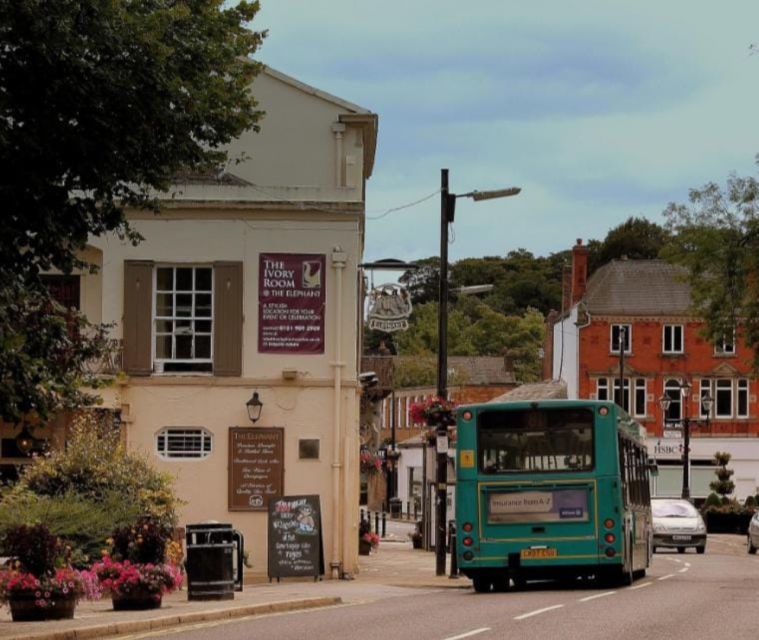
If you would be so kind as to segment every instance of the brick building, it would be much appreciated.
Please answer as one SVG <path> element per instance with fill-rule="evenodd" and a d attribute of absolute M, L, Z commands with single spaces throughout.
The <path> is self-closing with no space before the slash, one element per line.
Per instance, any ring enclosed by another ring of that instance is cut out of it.
<path fill-rule="evenodd" d="M 714 479 L 711 457 L 717 450 L 732 452 L 731 468 L 735 470 L 736 496 L 742 499 L 757 492 L 759 481 L 759 419 L 758 386 L 751 369 L 753 354 L 740 337 L 740 330 L 715 344 L 702 337 L 703 320 L 692 315 L 690 291 L 683 269 L 659 260 L 617 260 L 605 265 L 587 279 L 587 249 L 579 239 L 573 250 L 571 274 L 564 312 L 552 318 L 547 337 L 547 351 L 552 361 L 552 378 L 566 382 L 568 398 L 614 399 L 647 428 L 649 435 L 649 451 L 659 459 L 661 471 L 654 490 L 660 495 L 678 495 L 682 477 L 682 440 L 675 429 L 666 428 L 685 418 L 698 422 L 691 425 L 691 486 L 694 497 L 703 498 L 709 493 L 708 483 Z M 665 394 L 671 398 L 666 425 L 659 400 Z M 680 385 L 685 381 L 691 386 L 687 398 L 680 395 Z M 713 399 L 709 411 L 702 400 L 708 396 Z"/>

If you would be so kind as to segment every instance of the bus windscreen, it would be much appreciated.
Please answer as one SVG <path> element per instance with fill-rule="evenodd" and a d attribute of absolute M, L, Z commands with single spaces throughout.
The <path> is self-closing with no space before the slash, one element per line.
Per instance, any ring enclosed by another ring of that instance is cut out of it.
<path fill-rule="evenodd" d="M 499 410 L 483 411 L 479 414 L 479 464 L 481 473 L 496 474 L 520 472 L 589 471 L 594 468 L 593 441 L 594 414 L 592 409 L 578 408 L 551 409 Z"/>

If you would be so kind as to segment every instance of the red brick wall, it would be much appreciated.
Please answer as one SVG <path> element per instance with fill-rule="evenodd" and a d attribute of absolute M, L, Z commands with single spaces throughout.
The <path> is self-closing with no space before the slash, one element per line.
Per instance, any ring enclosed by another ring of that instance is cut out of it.
<path fill-rule="evenodd" d="M 713 345 L 698 333 L 702 325 L 700 321 L 616 318 L 611 320 L 595 318 L 590 325 L 580 330 L 579 397 L 587 398 L 596 391 L 595 379 L 601 371 L 609 377 L 617 377 L 619 370 L 619 353 L 610 353 L 610 324 L 630 324 L 632 328 L 631 353 L 625 355 L 625 364 L 636 372 L 630 377 L 644 377 L 648 378 L 646 410 L 647 419 L 639 419 L 651 434 L 661 434 L 662 417 L 658 400 L 663 395 L 664 378 L 685 378 L 691 382 L 692 390 L 687 402 L 687 416 L 698 419 L 699 410 L 697 381 L 702 378 L 733 377 L 729 374 L 715 374 L 715 368 L 725 363 L 736 370 L 735 376 L 749 378 L 749 419 L 713 419 L 709 428 L 694 427 L 694 435 L 759 434 L 759 405 L 756 399 L 759 386 L 751 376 L 752 353 L 739 338 L 735 355 L 715 355 Z M 662 354 L 662 333 L 664 323 L 684 325 L 684 353 L 680 355 Z"/>

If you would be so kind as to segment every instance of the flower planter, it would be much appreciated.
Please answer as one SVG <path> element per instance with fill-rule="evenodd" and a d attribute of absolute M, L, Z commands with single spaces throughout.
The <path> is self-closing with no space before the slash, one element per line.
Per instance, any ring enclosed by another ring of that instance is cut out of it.
<path fill-rule="evenodd" d="M 137 593 L 123 594 L 112 593 L 111 596 L 114 611 L 148 610 L 162 607 L 162 593 L 153 594 L 142 591 L 135 592 Z"/>
<path fill-rule="evenodd" d="M 367 556 L 370 555 L 371 549 L 371 544 L 368 540 L 359 539 L 359 555 L 363 555 Z"/>
<path fill-rule="evenodd" d="M 13 622 L 73 619 L 77 601 L 76 595 L 69 594 L 57 596 L 44 600 L 37 598 L 35 593 L 11 594 L 8 600 Z M 38 606 L 40 601 L 45 602 L 45 606 Z"/>

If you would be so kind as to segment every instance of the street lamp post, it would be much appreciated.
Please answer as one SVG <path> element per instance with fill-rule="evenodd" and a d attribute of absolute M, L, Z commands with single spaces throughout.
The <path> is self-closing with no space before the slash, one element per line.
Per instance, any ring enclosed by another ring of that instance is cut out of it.
<path fill-rule="evenodd" d="M 667 419 L 667 413 L 673 400 L 665 390 L 659 401 L 663 414 L 663 424 L 681 423 L 683 432 L 683 472 L 681 497 L 689 501 L 691 496 L 690 487 L 690 428 L 692 424 L 701 425 L 702 420 L 692 420 L 689 415 L 688 402 L 690 397 L 691 385 L 684 379 L 679 384 L 678 389 L 681 395 L 681 419 Z M 707 417 L 703 424 L 709 425 L 713 398 L 708 394 L 700 398 L 700 403 L 706 413 Z"/>
<path fill-rule="evenodd" d="M 440 398 L 447 399 L 447 331 L 448 311 L 447 306 L 449 294 L 448 279 L 448 225 L 454 221 L 456 199 L 460 197 L 469 197 L 476 201 L 512 196 L 520 194 L 521 188 L 510 188 L 492 191 L 474 191 L 463 194 L 453 194 L 449 192 L 448 169 L 441 169 L 440 263 L 439 288 L 437 393 Z M 448 448 L 447 425 L 442 422 L 437 425 L 436 460 L 436 529 L 435 540 L 436 562 L 436 575 L 441 576 L 446 574 L 446 550 L 445 546 L 446 530 L 447 482 L 447 452 Z"/>

